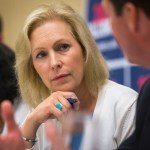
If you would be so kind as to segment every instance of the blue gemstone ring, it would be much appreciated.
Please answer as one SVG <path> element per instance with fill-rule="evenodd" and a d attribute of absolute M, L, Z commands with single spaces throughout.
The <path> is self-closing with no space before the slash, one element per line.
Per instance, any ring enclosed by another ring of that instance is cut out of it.
<path fill-rule="evenodd" d="M 58 103 L 55 105 L 57 109 L 62 110 L 63 106 L 59 103 Z"/>

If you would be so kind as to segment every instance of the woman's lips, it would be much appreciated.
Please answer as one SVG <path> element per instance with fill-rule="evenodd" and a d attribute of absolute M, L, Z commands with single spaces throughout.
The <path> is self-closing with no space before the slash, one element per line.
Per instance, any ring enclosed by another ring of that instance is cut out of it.
<path fill-rule="evenodd" d="M 66 77 L 70 75 L 68 74 L 64 74 L 57 76 L 52 79 L 52 81 L 58 80 Z"/>

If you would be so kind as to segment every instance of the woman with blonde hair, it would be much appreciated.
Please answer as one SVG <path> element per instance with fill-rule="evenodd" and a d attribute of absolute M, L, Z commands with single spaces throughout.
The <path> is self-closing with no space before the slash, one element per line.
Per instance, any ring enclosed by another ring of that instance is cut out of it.
<path fill-rule="evenodd" d="M 109 80 L 108 68 L 104 59 L 100 53 L 92 36 L 84 20 L 81 16 L 76 13 L 71 7 L 60 1 L 56 1 L 47 5 L 42 5 L 31 13 L 26 20 L 17 42 L 16 49 L 16 67 L 20 88 L 20 90 L 24 100 L 31 106 L 32 110 L 25 120 L 21 128 L 23 138 L 26 144 L 26 148 L 43 150 L 47 148 L 48 144 L 46 141 L 45 134 L 43 128 L 43 123 L 51 119 L 56 119 L 56 126 L 60 119 L 71 110 L 79 111 L 83 111 L 88 114 L 92 114 L 92 120 L 97 120 L 97 124 L 99 136 L 99 149 L 106 150 L 110 150 L 117 147 L 120 143 L 128 137 L 134 128 L 135 106 L 137 96 L 136 92 L 129 88 Z M 71 104 L 67 99 L 76 100 Z"/>

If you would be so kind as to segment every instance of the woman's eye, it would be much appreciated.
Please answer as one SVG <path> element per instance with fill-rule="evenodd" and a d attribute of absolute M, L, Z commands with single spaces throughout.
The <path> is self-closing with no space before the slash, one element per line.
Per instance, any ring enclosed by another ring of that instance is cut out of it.
<path fill-rule="evenodd" d="M 36 58 L 42 58 L 46 56 L 48 54 L 45 52 L 39 52 L 36 56 Z"/>
<path fill-rule="evenodd" d="M 70 45 L 68 44 L 60 44 L 56 46 L 56 50 L 61 51 L 65 51 L 69 49 L 70 47 Z"/>

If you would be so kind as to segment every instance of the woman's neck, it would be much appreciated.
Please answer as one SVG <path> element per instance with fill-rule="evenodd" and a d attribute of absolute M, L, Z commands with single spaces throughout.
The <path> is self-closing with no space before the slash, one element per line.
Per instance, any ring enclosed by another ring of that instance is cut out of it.
<path fill-rule="evenodd" d="M 97 96 L 92 95 L 87 88 L 86 91 L 84 87 L 84 89 L 81 89 L 77 92 L 76 93 L 79 99 L 80 103 L 80 110 L 82 110 L 89 113 L 93 113 L 97 100 Z"/>

